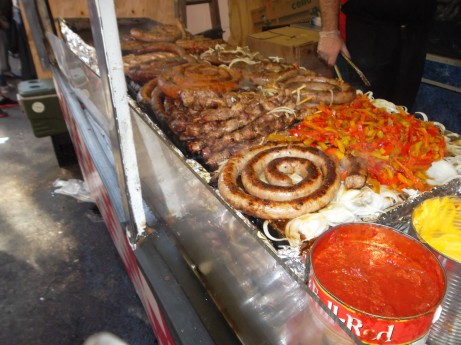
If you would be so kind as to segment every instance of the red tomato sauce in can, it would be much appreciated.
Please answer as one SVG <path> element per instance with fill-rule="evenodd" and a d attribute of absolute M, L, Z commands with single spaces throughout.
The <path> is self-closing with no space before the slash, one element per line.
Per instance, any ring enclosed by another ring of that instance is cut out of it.
<path fill-rule="evenodd" d="M 377 328 L 392 329 L 393 336 L 400 339 L 387 339 L 386 343 L 396 344 L 408 343 L 428 333 L 436 308 L 440 305 L 446 291 L 446 280 L 444 271 L 434 255 L 423 245 L 415 239 L 384 226 L 367 223 L 352 223 L 339 226 L 325 233 L 318 238 L 311 249 L 310 258 L 310 287 L 315 284 L 315 289 L 321 300 L 327 298 L 323 302 L 328 305 L 337 304 L 350 314 L 358 313 L 354 317 L 361 326 L 373 328 L 377 322 Z M 368 343 L 382 343 L 374 339 L 380 330 L 355 328 L 360 339 Z M 396 325 L 402 329 L 395 329 Z"/>

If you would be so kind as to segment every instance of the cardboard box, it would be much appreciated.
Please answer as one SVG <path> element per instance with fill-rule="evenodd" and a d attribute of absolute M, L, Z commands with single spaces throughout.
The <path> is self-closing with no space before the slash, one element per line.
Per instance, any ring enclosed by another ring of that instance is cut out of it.
<path fill-rule="evenodd" d="M 295 23 L 306 22 L 310 22 L 311 19 L 320 15 L 319 0 L 263 0 L 264 6 L 258 8 L 251 11 L 252 20 L 256 31 L 262 31 L 263 28 L 268 27 L 278 27 Z"/>
<path fill-rule="evenodd" d="M 252 51 L 259 52 L 268 57 L 275 56 L 283 58 L 282 62 L 294 63 L 323 75 L 333 77 L 333 69 L 317 56 L 317 47 L 319 35 L 317 30 L 292 27 L 284 27 L 258 33 L 252 34 L 247 37 L 247 45 Z"/>

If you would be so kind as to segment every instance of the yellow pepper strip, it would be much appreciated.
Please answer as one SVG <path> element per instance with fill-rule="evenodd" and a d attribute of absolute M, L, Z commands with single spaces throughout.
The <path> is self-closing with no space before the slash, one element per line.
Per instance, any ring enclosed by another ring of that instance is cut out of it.
<path fill-rule="evenodd" d="M 329 148 L 328 147 L 326 143 L 320 142 L 318 143 L 317 143 L 320 148 L 325 151 Z"/>
<path fill-rule="evenodd" d="M 371 185 L 372 190 L 376 193 L 378 194 L 380 193 L 381 185 L 378 180 L 377 180 L 373 178 L 368 178 L 367 180 Z"/>
<path fill-rule="evenodd" d="M 382 160 L 387 160 L 385 161 L 389 160 L 389 156 L 386 156 L 382 154 L 380 150 L 378 151 L 374 151 L 369 153 L 370 155 L 374 157 Z"/>
<path fill-rule="evenodd" d="M 337 138 L 335 138 L 335 142 L 337 147 L 338 147 L 339 151 L 344 154 L 346 151 L 345 145 L 344 144 L 342 140 Z"/>

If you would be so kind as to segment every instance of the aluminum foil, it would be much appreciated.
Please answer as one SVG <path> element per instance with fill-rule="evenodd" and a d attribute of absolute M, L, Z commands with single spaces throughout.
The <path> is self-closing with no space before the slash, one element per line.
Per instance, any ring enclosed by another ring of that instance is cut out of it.
<path fill-rule="evenodd" d="M 412 213 L 415 207 L 423 201 L 430 198 L 453 195 L 461 196 L 461 177 L 454 179 L 443 185 L 435 187 L 429 191 L 420 194 L 411 198 L 403 204 L 399 205 L 385 213 L 376 219 L 375 222 L 380 224 L 389 226 L 408 234 L 410 227 Z"/>
<path fill-rule="evenodd" d="M 100 75 L 99 70 L 97 56 L 95 48 L 89 45 L 77 34 L 68 26 L 64 20 L 59 20 L 60 28 L 63 39 L 74 54 L 92 70 L 98 75 Z"/>

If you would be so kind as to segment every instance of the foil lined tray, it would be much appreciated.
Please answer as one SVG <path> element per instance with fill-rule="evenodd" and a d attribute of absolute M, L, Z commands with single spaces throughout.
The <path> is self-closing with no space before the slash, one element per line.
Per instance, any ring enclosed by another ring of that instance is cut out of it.
<path fill-rule="evenodd" d="M 461 196 L 461 135 L 444 131 L 449 155 L 453 158 L 451 162 L 457 171 L 459 177 L 452 180 L 427 192 L 411 195 L 402 203 L 394 206 L 379 215 L 373 215 L 369 217 L 363 217 L 363 221 L 372 222 L 392 227 L 404 233 L 408 233 L 413 209 L 425 199 L 437 196 L 456 195 Z M 90 24 L 88 19 L 74 18 L 58 19 L 63 39 L 74 54 L 99 76 L 99 69 L 95 50 L 93 46 Z M 294 275 L 300 279 L 304 279 L 305 270 L 303 257 L 300 253 L 300 248 L 284 244 L 280 245 L 268 238 L 263 232 L 259 231 L 258 236 L 277 256 L 281 258 Z M 129 35 L 129 30 L 134 27 L 147 28 L 157 24 L 153 20 L 146 18 L 118 18 L 120 38 L 125 40 Z M 210 173 L 198 162 L 185 154 L 185 162 L 195 171 L 198 176 L 209 184 L 211 179 Z M 128 87 L 132 94 L 136 92 L 137 85 L 132 85 L 128 82 Z M 249 226 L 254 226 L 253 222 L 238 212 Z M 137 107 L 137 112 L 143 112 L 142 107 Z M 136 107 L 135 102 L 131 102 L 134 107 Z M 255 226 L 260 229 L 260 223 Z M 160 128 L 155 129 L 162 132 Z M 444 130 L 443 125 L 439 126 Z"/>

